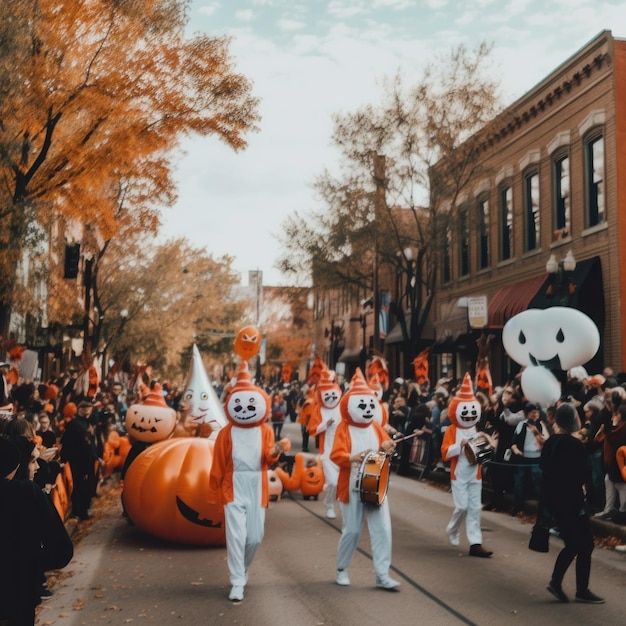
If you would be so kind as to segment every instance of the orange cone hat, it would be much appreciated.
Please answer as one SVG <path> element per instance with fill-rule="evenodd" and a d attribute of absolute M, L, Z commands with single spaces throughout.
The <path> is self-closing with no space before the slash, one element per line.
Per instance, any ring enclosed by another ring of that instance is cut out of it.
<path fill-rule="evenodd" d="M 160 384 L 156 383 L 150 392 L 149 391 L 142 402 L 142 404 L 150 406 L 158 406 L 167 407 L 164 397 L 162 393 L 162 387 Z"/>

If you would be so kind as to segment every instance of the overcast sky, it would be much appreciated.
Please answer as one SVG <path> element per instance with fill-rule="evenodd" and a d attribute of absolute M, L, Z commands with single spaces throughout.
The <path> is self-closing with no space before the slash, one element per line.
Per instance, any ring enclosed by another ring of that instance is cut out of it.
<path fill-rule="evenodd" d="M 349 112 L 363 104 L 381 102 L 381 81 L 400 70 L 409 85 L 420 76 L 425 62 L 462 44 L 473 50 L 482 40 L 493 44 L 494 73 L 502 81 L 507 104 L 520 97 L 602 31 L 610 29 L 615 37 L 626 37 L 626 1 L 617 0 L 192 0 L 190 31 L 216 36 L 232 35 L 231 51 L 237 70 L 252 80 L 254 94 L 261 99 L 260 133 L 248 135 L 249 148 L 236 154 L 213 136 L 184 142 L 185 156 L 176 166 L 180 197 L 175 207 L 164 212 L 162 233 L 169 237 L 182 236 L 218 257 L 227 253 L 235 257 L 234 267 L 247 285 L 248 270 L 263 270 L 264 285 L 285 284 L 285 279 L 274 266 L 280 253 L 274 236 L 289 213 L 319 208 L 310 185 L 325 168 L 334 169 L 337 155 L 330 145 L 333 112 Z"/>

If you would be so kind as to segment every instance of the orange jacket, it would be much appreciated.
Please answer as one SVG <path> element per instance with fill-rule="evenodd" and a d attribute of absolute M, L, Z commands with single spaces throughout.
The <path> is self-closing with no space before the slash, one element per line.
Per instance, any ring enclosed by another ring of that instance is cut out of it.
<path fill-rule="evenodd" d="M 338 425 L 336 430 L 333 447 L 330 457 L 333 462 L 339 467 L 339 473 L 336 493 L 339 500 L 344 503 L 349 503 L 351 462 L 349 457 L 353 454 L 352 449 L 352 443 L 349 428 L 349 423 L 342 420 Z M 374 428 L 377 434 L 379 450 L 384 441 L 390 439 L 389 436 L 378 423 L 373 422 L 365 428 Z"/>
<path fill-rule="evenodd" d="M 234 468 L 232 454 L 232 439 L 231 432 L 234 424 L 229 423 L 218 432 L 213 451 L 213 458 L 210 475 L 208 500 L 210 504 L 228 503 L 234 500 L 233 478 Z M 261 457 L 262 487 L 262 506 L 266 508 L 269 503 L 267 470 L 269 466 L 277 462 L 280 455 L 272 456 L 271 451 L 275 443 L 274 432 L 270 425 L 265 422 L 258 426 L 262 432 L 262 448 L 259 452 Z"/>
<path fill-rule="evenodd" d="M 450 462 L 450 480 L 456 480 L 456 469 L 458 461 L 458 456 L 448 457 L 448 450 L 450 446 L 456 443 L 457 433 L 458 428 L 455 424 L 451 424 L 446 430 L 444 436 L 441 449 L 442 459 Z M 476 464 L 477 470 L 476 479 L 481 480 L 482 478 L 482 466 L 478 463 Z"/>

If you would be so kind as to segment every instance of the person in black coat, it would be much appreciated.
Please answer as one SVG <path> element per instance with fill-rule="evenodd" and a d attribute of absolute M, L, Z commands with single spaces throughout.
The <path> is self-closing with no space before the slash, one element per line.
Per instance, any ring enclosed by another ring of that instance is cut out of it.
<path fill-rule="evenodd" d="M 540 467 L 543 473 L 542 496 L 544 505 L 553 516 L 565 545 L 557 557 L 547 590 L 561 602 L 568 602 L 569 598 L 562 589 L 562 581 L 569 566 L 576 558 L 576 601 L 591 604 L 601 604 L 605 601 L 589 590 L 589 583 L 592 552 L 594 548 L 594 540 L 589 516 L 587 511 L 583 487 L 586 479 L 586 451 L 583 442 L 573 434 L 580 429 L 580 421 L 575 408 L 569 402 L 557 406 L 555 420 L 555 434 L 547 440 L 543 447 L 540 460 Z"/>
<path fill-rule="evenodd" d="M 61 445 L 61 461 L 69 462 L 73 481 L 73 489 L 71 498 L 72 506 L 72 515 L 84 520 L 90 518 L 89 509 L 96 487 L 96 464 L 98 457 L 95 439 L 95 424 L 91 417 L 93 407 L 89 402 L 81 401 L 78 406 L 77 414 L 67 425 L 60 441 Z"/>
<path fill-rule="evenodd" d="M 73 556 L 73 545 L 62 521 L 50 500 L 33 481 L 14 478 L 21 461 L 20 448 L 7 438 L 0 436 L 0 552 L 1 556 L 0 577 L 0 622 L 13 626 L 29 626 L 35 623 L 35 608 L 40 602 L 41 572 L 65 567 Z"/>

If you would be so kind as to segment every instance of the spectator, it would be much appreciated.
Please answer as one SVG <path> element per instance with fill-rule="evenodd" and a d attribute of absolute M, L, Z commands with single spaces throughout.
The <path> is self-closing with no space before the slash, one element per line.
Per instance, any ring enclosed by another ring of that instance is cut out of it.
<path fill-rule="evenodd" d="M 39 428 L 36 432 L 37 435 L 41 437 L 42 445 L 47 448 L 55 447 L 57 443 L 57 436 L 53 429 L 52 429 L 50 416 L 44 411 L 42 411 L 39 416 Z"/>
<path fill-rule="evenodd" d="M 583 405 L 584 421 L 580 437 L 584 444 L 587 452 L 587 463 L 588 467 L 586 483 L 586 491 L 588 504 L 594 512 L 602 511 L 604 503 L 604 469 L 601 443 L 594 439 L 601 425 L 601 419 L 602 403 L 595 397 Z"/>
<path fill-rule="evenodd" d="M 525 419 L 516 426 L 511 447 L 513 462 L 516 466 L 514 476 L 514 501 L 511 515 L 516 515 L 523 510 L 526 485 L 529 478 L 532 484 L 535 496 L 539 497 L 541 486 L 541 471 L 539 467 L 539 461 L 543 446 L 550 436 L 547 428 L 540 418 L 541 407 L 537 404 L 529 402 L 524 407 Z"/>
<path fill-rule="evenodd" d="M 595 440 L 603 443 L 603 460 L 606 473 L 605 478 L 605 485 L 609 486 L 607 493 L 617 492 L 618 498 L 614 498 L 612 502 L 608 496 L 604 511 L 598 516 L 604 519 L 612 519 L 619 523 L 626 523 L 626 485 L 617 464 L 616 454 L 619 447 L 626 445 L 626 404 L 622 403 L 614 410 L 610 424 L 603 424 L 599 427 Z M 619 499 L 619 508 L 615 510 L 617 504 L 616 499 Z"/>
<path fill-rule="evenodd" d="M 280 439 L 287 409 L 287 404 L 281 392 L 276 392 L 272 398 L 271 417 L 271 421 L 276 442 Z"/>
<path fill-rule="evenodd" d="M 494 408 L 495 417 L 494 422 L 494 432 L 497 436 L 497 445 L 493 459 L 489 466 L 489 474 L 492 490 L 492 500 L 482 508 L 495 511 L 503 510 L 505 493 L 512 490 L 513 468 L 506 463 L 507 452 L 510 448 L 515 428 L 525 417 L 522 407 L 521 394 L 518 388 L 509 382 L 502 390 L 500 395 L 495 399 Z"/>
<path fill-rule="evenodd" d="M 72 515 L 82 520 L 90 519 L 89 509 L 96 487 L 96 463 L 98 459 L 95 442 L 95 426 L 91 419 L 92 405 L 86 401 L 81 401 L 78 406 L 76 416 L 68 422 L 61 438 L 61 460 L 69 462 L 73 480 L 72 505 Z"/>
<path fill-rule="evenodd" d="M 0 570 L 0 623 L 7 623 L 11 626 L 24 626 L 33 625 L 35 621 L 35 608 L 41 601 L 42 572 L 65 567 L 73 557 L 73 546 L 62 521 L 49 500 L 32 481 L 16 479 L 15 475 L 21 463 L 20 449 L 8 439 L 0 437 L 0 552 L 2 559 Z M 36 449 L 31 442 L 32 450 Z"/>
<path fill-rule="evenodd" d="M 586 511 L 583 487 L 585 480 L 586 462 L 584 445 L 579 438 L 572 436 L 579 428 L 579 419 L 575 409 L 569 402 L 557 406 L 555 420 L 558 432 L 546 442 L 542 450 L 540 464 L 543 475 L 544 502 L 556 521 L 564 546 L 557 557 L 547 590 L 561 602 L 568 602 L 569 598 L 562 589 L 562 584 L 566 571 L 576 557 L 576 601 L 591 604 L 601 604 L 605 601 L 589 590 L 591 555 L 594 548 L 594 541 L 589 517 Z"/>

